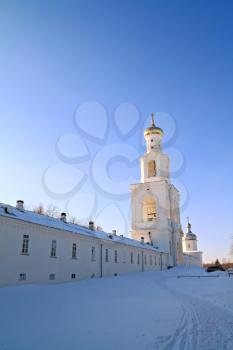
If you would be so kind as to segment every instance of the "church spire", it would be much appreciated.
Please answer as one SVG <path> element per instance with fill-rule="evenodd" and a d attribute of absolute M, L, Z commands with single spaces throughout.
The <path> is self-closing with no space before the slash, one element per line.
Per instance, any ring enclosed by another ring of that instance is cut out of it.
<path fill-rule="evenodd" d="M 154 116 L 154 112 L 152 112 L 151 115 L 151 126 L 154 127 L 155 127 Z"/>
<path fill-rule="evenodd" d="M 189 217 L 187 217 L 187 223 L 186 227 L 187 229 L 187 233 L 192 233 L 191 230 L 191 224 L 189 220 Z"/>

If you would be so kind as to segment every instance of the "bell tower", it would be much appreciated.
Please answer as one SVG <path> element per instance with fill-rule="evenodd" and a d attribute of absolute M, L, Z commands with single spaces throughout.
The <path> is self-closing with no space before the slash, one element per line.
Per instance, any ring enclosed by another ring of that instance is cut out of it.
<path fill-rule="evenodd" d="M 146 153 L 142 156 L 140 161 L 141 169 L 141 182 L 148 182 L 160 180 L 163 178 L 169 179 L 169 157 L 162 152 L 162 139 L 164 134 L 162 129 L 156 126 L 154 120 L 154 115 L 152 112 L 151 119 L 151 126 L 144 131 L 144 136 L 146 143 Z"/>
<path fill-rule="evenodd" d="M 168 264 L 172 266 L 182 262 L 182 247 L 180 221 L 179 202 L 179 192 L 170 182 L 169 163 L 169 159 L 168 155 L 164 154 L 162 148 L 162 141 L 164 133 L 162 129 L 155 125 L 154 112 L 151 115 L 151 126 L 144 131 L 144 136 L 146 143 L 146 152 L 140 159 L 141 178 L 140 183 L 131 185 L 132 230 L 132 238 L 140 241 L 142 236 L 145 242 L 154 246 L 163 251 L 168 253 Z"/>

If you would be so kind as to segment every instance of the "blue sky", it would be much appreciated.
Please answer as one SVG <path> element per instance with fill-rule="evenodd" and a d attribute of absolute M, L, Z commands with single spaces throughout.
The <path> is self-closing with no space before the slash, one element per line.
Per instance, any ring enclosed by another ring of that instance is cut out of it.
<path fill-rule="evenodd" d="M 232 201 L 233 195 L 232 178 L 233 164 L 232 160 L 233 142 L 232 136 L 233 122 L 233 3 L 229 1 L 28 1 L 0 1 L 0 118 L 1 180 L 0 201 L 14 204 L 16 199 L 23 198 L 29 207 L 41 202 L 47 204 L 54 203 L 62 210 L 67 209 L 67 202 L 71 201 L 69 209 L 79 218 L 95 202 L 94 193 L 98 194 L 97 221 L 106 229 L 116 228 L 122 232 L 122 218 L 115 214 L 116 208 L 121 209 L 119 215 L 128 218 L 129 214 L 129 203 L 127 199 L 106 198 L 91 181 L 90 174 L 93 161 L 99 153 L 115 143 L 122 144 L 128 149 L 127 157 L 135 149 L 140 155 L 144 152 L 141 136 L 145 121 L 153 109 L 166 134 L 166 115 L 176 121 L 176 134 L 165 146 L 177 149 L 186 161 L 173 179 L 187 188 L 189 195 L 187 204 L 180 214 L 184 225 L 188 214 L 193 225 L 193 231 L 199 235 L 199 247 L 204 250 L 206 260 L 227 257 L 232 235 Z M 123 180 L 126 189 L 133 179 L 139 181 L 139 168 L 134 162 L 132 167 L 120 158 L 115 160 L 108 171 L 116 185 Z M 50 196 L 42 184 L 43 173 L 50 167 L 49 187 L 64 193 L 76 186 L 81 177 L 80 171 L 86 173 L 87 181 L 82 187 L 82 196 L 77 189 L 65 198 Z M 75 156 L 75 144 L 79 149 L 87 147 L 89 151 L 87 161 L 60 159 L 56 147 L 57 140 L 68 133 L 68 141 L 58 144 L 68 156 Z M 107 133 L 98 144 L 77 125 L 77 108 L 87 107 L 83 127 L 100 135 L 107 122 Z M 117 131 L 114 121 L 118 105 L 126 108 L 119 124 L 125 131 L 139 117 L 134 133 L 125 138 Z M 95 168 L 95 175 L 101 179 L 103 171 L 99 162 Z"/>

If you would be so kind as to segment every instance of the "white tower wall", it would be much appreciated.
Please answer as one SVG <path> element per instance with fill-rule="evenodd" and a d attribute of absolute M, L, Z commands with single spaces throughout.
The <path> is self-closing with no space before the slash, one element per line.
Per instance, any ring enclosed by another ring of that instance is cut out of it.
<path fill-rule="evenodd" d="M 163 130 L 155 126 L 153 116 L 152 117 L 152 126 L 146 130 L 144 134 L 147 146 L 147 152 L 140 158 L 141 174 L 141 182 L 137 184 L 131 185 L 132 226 L 132 238 L 139 240 L 143 237 L 145 241 L 165 251 L 169 254 L 169 265 L 175 265 L 182 262 L 182 248 L 180 224 L 179 201 L 179 192 L 174 186 L 170 184 L 169 161 L 168 155 L 162 153 L 162 142 Z"/>

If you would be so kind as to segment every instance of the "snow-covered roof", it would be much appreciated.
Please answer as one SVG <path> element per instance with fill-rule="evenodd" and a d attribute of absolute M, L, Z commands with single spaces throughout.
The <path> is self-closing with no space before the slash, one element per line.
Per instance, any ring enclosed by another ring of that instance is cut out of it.
<path fill-rule="evenodd" d="M 156 248 L 151 245 L 134 240 L 133 239 L 116 235 L 113 235 L 103 231 L 91 230 L 84 226 L 67 222 L 67 223 L 57 218 L 51 217 L 47 215 L 35 213 L 35 212 L 27 210 L 20 210 L 10 205 L 0 203 L 0 216 L 11 218 L 22 221 L 39 225 L 46 227 L 57 229 L 70 232 L 70 233 L 83 235 L 110 241 L 118 242 L 118 243 L 132 246 L 159 252 L 163 252 L 158 248 Z"/>

